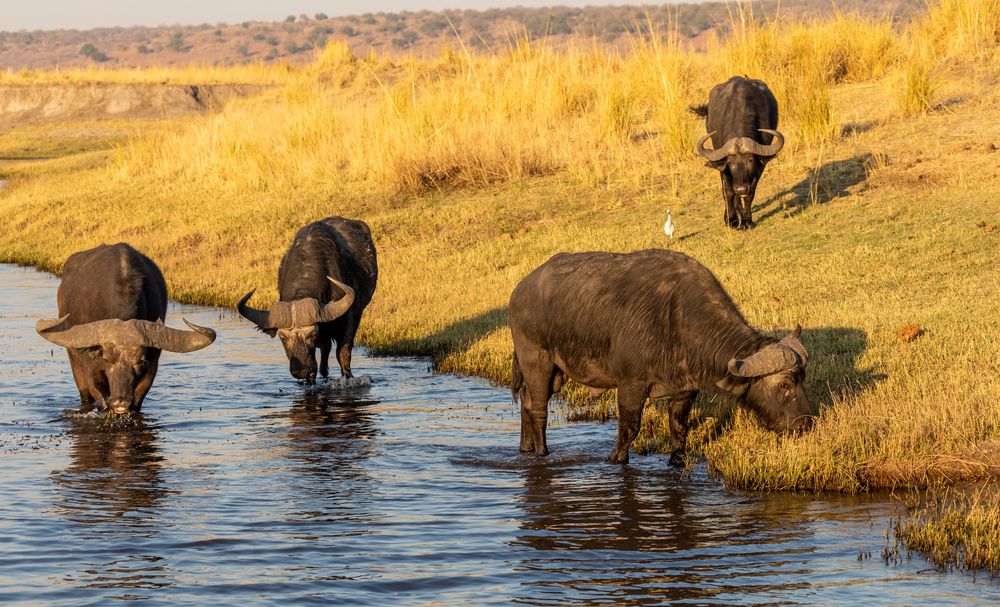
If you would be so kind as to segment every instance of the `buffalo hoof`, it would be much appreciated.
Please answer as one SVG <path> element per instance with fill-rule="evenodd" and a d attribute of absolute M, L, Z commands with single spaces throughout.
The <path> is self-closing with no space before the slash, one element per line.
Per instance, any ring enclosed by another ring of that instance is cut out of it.
<path fill-rule="evenodd" d="M 676 467 L 686 467 L 686 459 L 683 452 L 673 452 L 670 456 L 669 461 L 669 465 Z"/>
<path fill-rule="evenodd" d="M 622 453 L 614 452 L 608 457 L 607 462 L 613 464 L 627 464 L 629 461 L 629 455 L 627 451 Z"/>

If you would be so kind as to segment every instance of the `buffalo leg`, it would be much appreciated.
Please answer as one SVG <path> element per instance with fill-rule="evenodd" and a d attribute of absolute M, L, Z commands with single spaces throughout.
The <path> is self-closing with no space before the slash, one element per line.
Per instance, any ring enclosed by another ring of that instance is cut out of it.
<path fill-rule="evenodd" d="M 736 196 L 735 191 L 732 185 L 732 179 L 725 170 L 721 172 L 721 176 L 726 207 L 724 219 L 729 227 L 736 229 L 740 228 L 740 218 L 736 204 Z"/>
<path fill-rule="evenodd" d="M 93 395 L 92 382 L 85 372 L 82 364 L 77 360 L 76 355 L 72 351 L 68 351 L 70 361 L 70 365 L 73 377 L 78 389 L 80 397 L 80 413 L 87 413 L 93 409 L 97 400 Z"/>
<path fill-rule="evenodd" d="M 351 370 L 351 350 L 354 349 L 354 335 L 358 329 L 358 325 L 362 322 L 359 316 L 356 322 L 350 323 L 344 331 L 343 336 L 337 339 L 337 362 L 340 363 L 340 373 L 341 377 L 355 377 Z"/>
<path fill-rule="evenodd" d="M 102 411 L 106 409 L 108 405 L 108 395 L 110 392 L 107 377 L 102 373 L 96 372 L 88 377 L 88 384 L 91 397 L 97 406 L 98 410 Z"/>
<path fill-rule="evenodd" d="M 328 336 L 321 336 L 318 340 L 317 346 L 318 345 L 320 352 L 320 357 L 319 372 L 322 378 L 327 378 L 329 375 L 329 359 L 332 348 L 332 338 Z"/>
<path fill-rule="evenodd" d="M 754 227 L 754 223 L 752 219 L 752 201 L 750 197 L 751 196 L 739 197 L 740 221 L 740 229 L 750 229 Z"/>
<path fill-rule="evenodd" d="M 547 419 L 547 405 L 551 395 L 556 368 L 548 354 L 540 349 L 533 352 L 518 352 L 517 357 L 523 375 L 524 387 L 521 393 L 521 438 L 520 451 L 525 452 L 533 452 L 539 455 L 548 455 L 546 435 Z"/>
<path fill-rule="evenodd" d="M 159 353 L 151 356 L 149 366 L 144 376 L 137 384 L 133 393 L 134 399 L 134 407 L 133 411 L 137 413 L 141 410 L 141 406 L 153 383 L 158 369 L 158 363 Z"/>
<path fill-rule="evenodd" d="M 689 427 L 688 420 L 691 407 L 697 395 L 696 391 L 668 401 L 669 418 L 671 435 L 671 448 L 670 465 L 683 466 L 686 441 Z"/>
<path fill-rule="evenodd" d="M 628 463 L 630 447 L 639 431 L 640 427 L 643 407 L 649 392 L 649 386 L 624 385 L 618 387 L 617 397 L 618 403 L 618 437 L 617 442 L 607 461 L 613 463 Z"/>

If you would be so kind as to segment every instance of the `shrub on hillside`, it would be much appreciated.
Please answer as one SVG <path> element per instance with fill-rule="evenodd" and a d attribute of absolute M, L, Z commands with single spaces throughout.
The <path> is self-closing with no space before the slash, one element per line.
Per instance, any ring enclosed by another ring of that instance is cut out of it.
<path fill-rule="evenodd" d="M 96 62 L 105 62 L 108 60 L 108 56 L 91 43 L 85 43 L 80 49 L 79 54 L 87 57 Z"/>

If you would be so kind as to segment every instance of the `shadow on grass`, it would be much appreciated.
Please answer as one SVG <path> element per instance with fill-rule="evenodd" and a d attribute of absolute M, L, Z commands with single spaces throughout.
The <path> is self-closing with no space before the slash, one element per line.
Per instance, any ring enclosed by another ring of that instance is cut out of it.
<path fill-rule="evenodd" d="M 807 367 L 806 392 L 815 408 L 829 406 L 836 400 L 849 397 L 871 388 L 887 377 L 883 374 L 875 373 L 872 369 L 859 366 L 859 360 L 868 345 L 868 335 L 860 329 L 848 327 L 803 328 L 801 339 L 808 351 L 810 359 Z"/>
<path fill-rule="evenodd" d="M 405 339 L 370 349 L 374 355 L 431 356 L 435 365 L 448 355 L 465 353 L 476 342 L 498 329 L 508 325 L 508 307 L 503 306 L 454 322 L 435 333 L 424 337 Z"/>
<path fill-rule="evenodd" d="M 754 208 L 755 213 L 766 211 L 761 215 L 755 217 L 755 222 L 764 221 L 776 214 L 783 212 L 788 216 L 794 216 L 813 204 L 824 204 L 836 199 L 850 195 L 850 188 L 865 182 L 868 176 L 868 168 L 875 160 L 873 154 L 865 153 L 846 159 L 832 161 L 810 170 L 805 178 L 789 188 L 774 195 L 769 199 Z"/>
<path fill-rule="evenodd" d="M 880 125 L 881 123 L 875 120 L 870 120 L 868 121 L 860 121 L 844 124 L 841 130 L 841 137 L 847 137 L 852 135 L 865 133 Z"/>

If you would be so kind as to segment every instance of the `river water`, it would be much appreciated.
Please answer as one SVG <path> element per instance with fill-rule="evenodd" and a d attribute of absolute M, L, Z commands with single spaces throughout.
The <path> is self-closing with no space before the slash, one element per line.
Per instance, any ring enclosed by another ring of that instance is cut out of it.
<path fill-rule="evenodd" d="M 108 429 L 93 419 L 63 413 L 79 404 L 64 351 L 39 338 L 32 329 L 37 318 L 54 316 L 57 278 L 31 270 L 0 264 L 0 604 L 5 605 L 350 605 L 508 605 L 801 604 L 805 605 L 994 604 L 1000 601 L 1000 583 L 985 576 L 936 572 L 919 555 L 888 566 L 880 556 L 889 519 L 899 508 L 884 499 L 753 493 L 727 489 L 699 466 L 687 477 L 668 467 L 664 456 L 634 456 L 629 467 L 605 464 L 615 433 L 614 423 L 555 423 L 550 430 L 552 456 L 541 459 L 518 454 L 518 422 L 507 392 L 477 379 L 431 374 L 424 359 L 368 357 L 355 351 L 354 371 L 370 377 L 370 385 L 304 387 L 290 378 L 280 345 L 225 310 L 172 304 L 167 324 L 183 327 L 180 317 L 216 328 L 220 338 L 209 348 L 192 354 L 163 354 L 158 375 L 137 427 Z"/>

